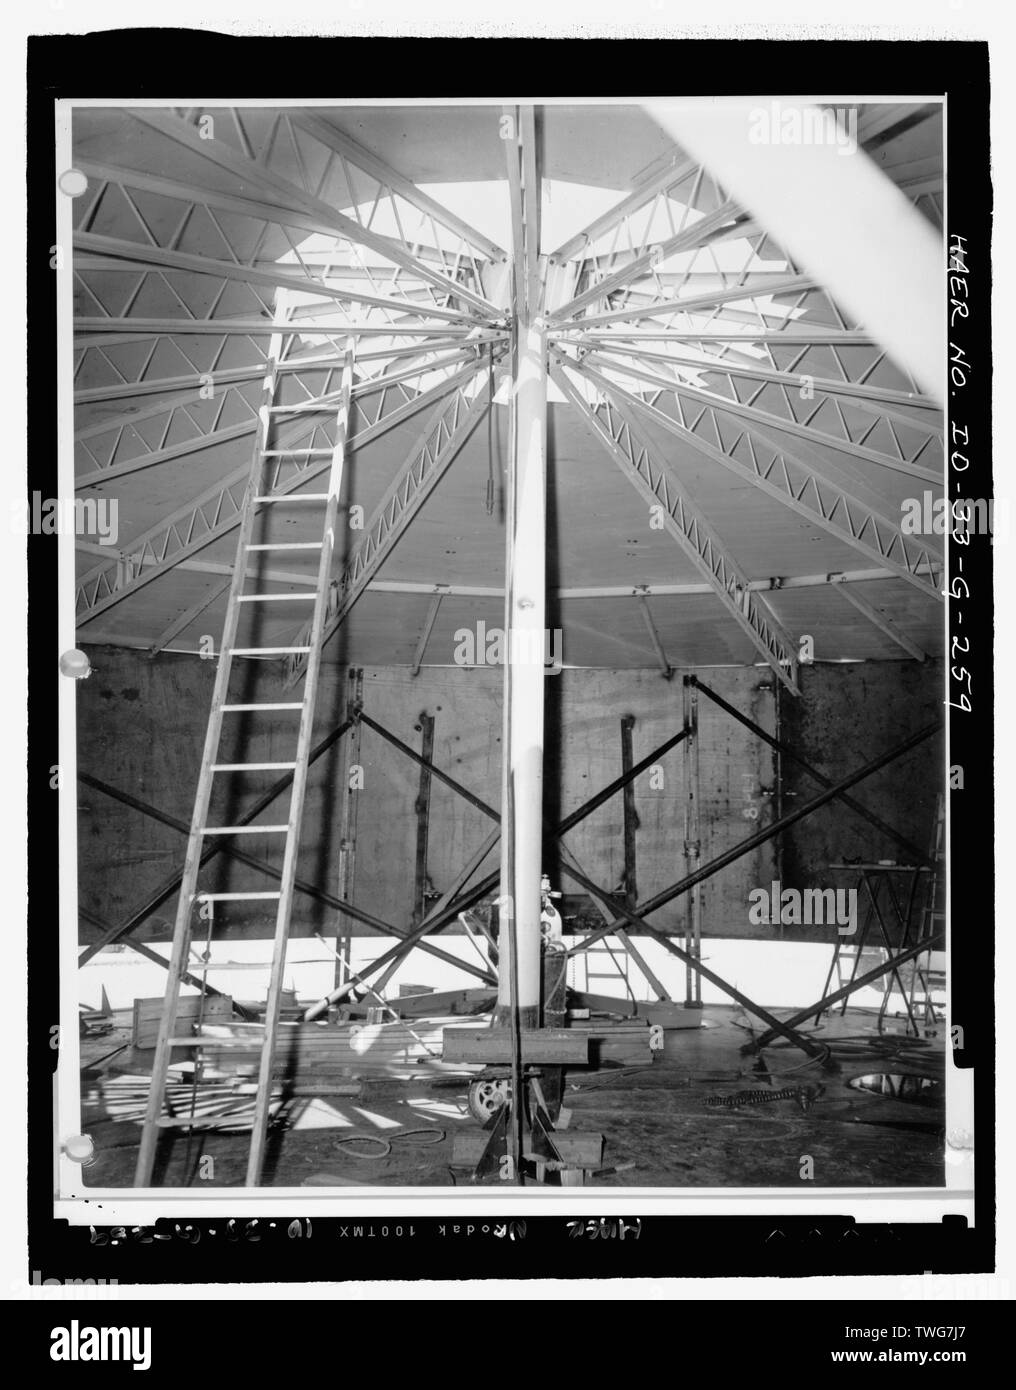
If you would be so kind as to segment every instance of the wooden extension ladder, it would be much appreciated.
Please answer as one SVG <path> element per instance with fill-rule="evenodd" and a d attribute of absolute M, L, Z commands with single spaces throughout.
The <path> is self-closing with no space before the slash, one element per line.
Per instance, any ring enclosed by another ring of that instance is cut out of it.
<path fill-rule="evenodd" d="M 325 627 L 353 377 L 353 337 L 347 339 L 336 406 L 336 432 L 326 493 L 267 493 L 267 461 L 287 451 L 270 448 L 276 417 L 290 415 L 293 408 L 276 404 L 283 333 L 275 333 L 270 340 L 251 475 L 242 507 L 239 535 L 175 923 L 167 991 L 154 1056 L 153 1071 L 135 1175 L 135 1187 L 151 1187 L 158 1137 L 169 1125 L 189 1125 L 190 1119 L 163 1114 L 168 1073 L 174 1047 L 200 1048 L 200 1039 L 175 1036 L 182 977 L 186 970 L 196 905 L 203 902 L 252 900 L 277 902 L 272 960 L 245 1185 L 257 1186 L 261 1181 L 270 1106 L 281 997 L 294 892 L 300 829 L 306 788 L 323 633 Z M 241 833 L 283 837 L 284 853 L 278 892 L 199 893 L 198 876 L 211 838 Z M 208 821 L 214 778 L 263 770 L 292 772 L 292 787 L 288 820 L 282 824 L 210 825 Z M 232 715 L 284 712 L 297 716 L 296 747 L 291 761 L 231 763 L 218 760 L 223 725 Z M 259 658 L 300 655 L 307 661 L 302 700 L 287 702 L 232 704 L 227 700 L 234 657 Z M 309 628 L 300 646 L 235 646 L 239 619 L 246 605 L 262 605 L 284 600 L 313 604 Z M 293 593 L 245 592 L 253 551 L 320 550 L 316 587 Z M 321 540 L 255 544 L 254 519 L 262 508 L 278 503 L 318 509 L 322 515 Z"/>

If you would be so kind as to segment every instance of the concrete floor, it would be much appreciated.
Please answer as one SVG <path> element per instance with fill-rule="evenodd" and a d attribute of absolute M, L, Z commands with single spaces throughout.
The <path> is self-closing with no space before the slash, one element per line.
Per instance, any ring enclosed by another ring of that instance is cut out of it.
<path fill-rule="evenodd" d="M 874 1014 L 852 1008 L 842 1017 L 826 1018 L 815 1037 L 828 1044 L 840 1070 L 831 1073 L 782 1040 L 764 1052 L 768 1074 L 754 1070 L 758 1059 L 739 1050 L 751 1036 L 748 1018 L 736 1007 L 706 1006 L 701 1028 L 666 1031 L 664 1051 L 648 1066 L 566 1074 L 564 1104 L 571 1113 L 570 1130 L 599 1132 L 605 1137 L 603 1173 L 586 1181 L 612 1187 L 800 1187 L 805 1156 L 812 1157 L 814 1187 L 943 1186 L 945 1096 L 942 1085 L 916 1103 L 852 1088 L 850 1079 L 872 1074 L 943 1076 L 944 1030 L 915 1043 L 897 1033 L 878 1036 Z M 414 1082 L 366 1078 L 359 1097 L 300 1097 L 288 1103 L 285 1127 L 272 1130 L 266 1159 L 266 1185 L 408 1186 L 469 1185 L 470 1173 L 450 1166 L 454 1133 L 479 1128 L 466 1110 L 464 1081 L 434 1075 Z M 247 1134 L 178 1133 L 161 1145 L 155 1181 L 171 1186 L 218 1187 L 242 1184 L 248 1140 Z M 95 1097 L 95 1071 L 84 1072 L 84 1126 L 96 1143 L 96 1159 L 85 1171 L 89 1187 L 130 1187 L 140 1129 L 136 1123 L 109 1120 Z M 805 1111 L 795 1096 L 734 1108 L 706 1102 L 741 1091 L 771 1092 L 808 1087 L 815 1097 Z M 152 1054 L 126 1050 L 104 1064 L 103 1070 L 138 1073 Z M 82 1056 L 86 1064 L 110 1052 L 122 1039 L 115 1035 L 87 1043 Z M 342 1143 L 353 1135 L 385 1139 L 392 1147 L 386 1155 L 381 1144 Z"/>

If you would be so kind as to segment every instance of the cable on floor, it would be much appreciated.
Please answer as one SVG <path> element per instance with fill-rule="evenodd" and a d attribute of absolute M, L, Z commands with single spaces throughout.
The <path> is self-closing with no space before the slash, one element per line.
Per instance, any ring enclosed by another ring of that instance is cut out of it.
<path fill-rule="evenodd" d="M 381 1146 L 381 1152 L 371 1153 L 353 1153 L 353 1157 L 372 1160 L 387 1158 L 393 1152 L 393 1143 L 413 1137 L 417 1145 L 428 1146 L 441 1143 L 445 1138 L 445 1130 L 434 1127 L 421 1127 L 391 1135 L 390 1139 L 383 1139 L 377 1136 L 368 1134 L 353 1134 L 340 1137 L 335 1141 L 337 1147 L 353 1144 L 372 1144 Z M 424 1140 L 415 1137 L 421 1135 L 432 1135 L 437 1137 Z"/>

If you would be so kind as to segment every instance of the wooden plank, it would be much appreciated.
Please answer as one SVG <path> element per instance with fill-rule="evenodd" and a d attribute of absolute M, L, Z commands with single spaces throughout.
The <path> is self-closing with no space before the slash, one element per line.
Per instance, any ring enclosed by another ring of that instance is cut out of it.
<path fill-rule="evenodd" d="M 574 1167 L 594 1169 L 601 1167 L 604 1142 L 603 1135 L 596 1133 L 587 1133 L 554 1131 L 552 1138 L 561 1155 L 564 1162 Z M 453 1139 L 451 1167 L 474 1167 L 481 1157 L 489 1138 L 487 1131 L 468 1130 L 456 1133 Z M 539 1159 L 537 1155 L 526 1153 L 526 1158 Z"/>
<path fill-rule="evenodd" d="M 634 1018 L 637 1008 L 636 1002 L 626 997 L 603 995 L 578 991 L 570 991 L 570 997 L 575 1007 L 590 1009 L 594 1013 L 612 1013 Z"/>
<path fill-rule="evenodd" d="M 402 1017 L 431 1017 L 446 1014 L 470 1015 L 490 1011 L 496 1001 L 496 989 L 478 988 L 419 993 L 403 996 L 392 1002 L 393 1006 Z"/>
<path fill-rule="evenodd" d="M 508 1029 L 450 1027 L 443 1030 L 443 1061 L 448 1062 L 499 1063 L 508 1064 L 511 1059 L 511 1038 Z M 523 1030 L 521 1037 L 523 1064 L 565 1064 L 584 1065 L 588 1063 L 589 1037 L 580 1031 L 567 1029 Z"/>
<path fill-rule="evenodd" d="M 164 995 L 151 998 L 139 998 L 134 1001 L 132 1023 L 132 1045 L 136 1048 L 147 1049 L 156 1047 L 159 1025 L 165 1005 Z M 181 996 L 177 1008 L 177 1022 L 184 1024 L 196 1021 L 200 1015 L 206 1021 L 230 1020 L 232 1014 L 233 1001 L 230 997 L 221 995 L 205 997 L 203 1010 L 201 996 Z"/>
<path fill-rule="evenodd" d="M 702 1016 L 700 1011 L 687 1008 L 675 1003 L 640 1001 L 637 1006 L 638 1017 L 650 1024 L 658 1024 L 666 1030 L 696 1029 L 701 1027 Z"/>

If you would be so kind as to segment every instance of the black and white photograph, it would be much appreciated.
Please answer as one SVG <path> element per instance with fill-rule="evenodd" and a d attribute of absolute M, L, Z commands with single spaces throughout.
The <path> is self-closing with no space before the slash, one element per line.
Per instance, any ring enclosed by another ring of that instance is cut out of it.
<path fill-rule="evenodd" d="M 50 413 L 56 456 L 29 476 L 16 526 L 48 560 L 52 618 L 36 649 L 58 729 L 41 758 L 57 832 L 29 985 L 51 971 L 52 1212 L 102 1246 L 107 1226 L 290 1224 L 290 1238 L 327 1219 L 468 1219 L 502 1252 L 545 1219 L 628 1258 L 660 1217 L 788 1214 L 968 1231 L 991 1215 L 974 1183 L 974 1150 L 992 1151 L 992 1120 L 974 1098 L 974 1057 L 992 1066 L 992 553 L 1014 522 L 992 487 L 987 415 L 988 207 L 956 201 L 961 187 L 988 201 L 987 147 L 957 157 L 957 131 L 986 120 L 986 65 L 964 45 L 954 90 L 928 45 L 896 43 L 899 85 L 843 54 L 802 74 L 765 43 L 748 80 L 640 81 L 577 84 L 512 65 L 423 97 L 378 55 L 376 95 L 337 95 L 277 37 L 279 80 L 235 66 L 58 93 L 51 103 Z"/>

